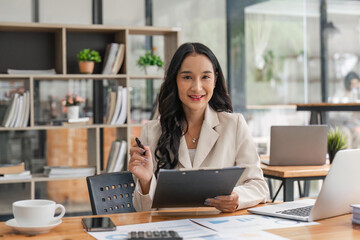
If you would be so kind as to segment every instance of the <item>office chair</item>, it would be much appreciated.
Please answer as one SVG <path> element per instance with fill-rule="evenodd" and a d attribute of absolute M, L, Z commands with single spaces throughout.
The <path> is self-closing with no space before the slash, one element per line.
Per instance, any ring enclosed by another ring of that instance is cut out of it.
<path fill-rule="evenodd" d="M 90 199 L 91 203 L 92 211 L 94 215 L 119 213 L 136 212 L 133 206 L 132 201 L 133 193 L 135 188 L 135 184 L 133 180 L 131 172 L 117 172 L 115 173 L 107 173 L 94 176 L 90 176 L 86 178 L 87 182 Z"/>

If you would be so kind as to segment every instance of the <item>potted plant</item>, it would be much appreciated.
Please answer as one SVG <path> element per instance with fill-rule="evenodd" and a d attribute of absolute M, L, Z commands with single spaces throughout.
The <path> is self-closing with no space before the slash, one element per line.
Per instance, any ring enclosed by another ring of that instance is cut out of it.
<path fill-rule="evenodd" d="M 67 94 L 62 100 L 62 104 L 65 108 L 66 106 L 66 111 L 68 119 L 78 119 L 79 117 L 79 107 L 80 103 L 85 102 L 85 99 L 77 95 Z"/>
<path fill-rule="evenodd" d="M 328 137 L 328 151 L 330 163 L 332 163 L 333 160 L 337 152 L 338 151 L 347 148 L 347 140 L 345 135 L 337 128 L 332 128 L 329 130 Z"/>
<path fill-rule="evenodd" d="M 90 74 L 93 72 L 94 68 L 94 63 L 100 63 L 101 61 L 101 56 L 100 56 L 98 51 L 87 49 L 82 49 L 77 55 L 80 73 L 89 74 Z"/>
<path fill-rule="evenodd" d="M 153 51 L 147 51 L 144 56 L 140 56 L 137 62 L 137 65 L 142 68 L 144 69 L 145 73 L 150 75 L 154 75 L 158 69 L 159 68 L 163 67 L 164 63 L 160 57 L 160 56 L 154 54 Z"/>

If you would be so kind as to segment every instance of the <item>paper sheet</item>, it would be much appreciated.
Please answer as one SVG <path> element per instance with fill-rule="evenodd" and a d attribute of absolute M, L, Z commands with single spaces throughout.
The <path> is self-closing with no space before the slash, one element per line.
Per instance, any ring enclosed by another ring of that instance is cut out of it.
<path fill-rule="evenodd" d="M 252 233 L 252 237 L 256 234 L 265 234 L 262 230 L 282 228 L 294 227 L 314 225 L 319 224 L 315 222 L 305 222 L 265 216 L 257 215 L 240 215 L 238 216 L 225 217 L 213 218 L 207 218 L 191 219 L 191 220 L 204 226 L 212 229 L 218 232 L 221 237 L 227 237 L 236 239 L 236 236 L 240 237 L 239 234 Z M 272 234 L 271 233 L 267 239 L 285 239 Z M 271 234 L 274 237 L 270 238 Z"/>
<path fill-rule="evenodd" d="M 255 240 L 259 239 L 276 240 L 284 240 L 285 238 L 261 230 L 294 227 L 313 225 L 320 224 L 315 222 L 304 222 L 273 217 L 257 215 L 239 215 L 239 216 L 208 218 L 191 219 L 157 222 L 131 225 L 117 226 L 116 231 L 108 232 L 89 232 L 90 235 L 97 239 L 115 240 L 127 240 L 128 232 L 133 231 L 173 230 L 178 232 L 184 239 L 203 240 L 211 240 L 220 239 L 225 240 L 246 239 Z"/>
<path fill-rule="evenodd" d="M 116 231 L 106 232 L 89 232 L 90 235 L 97 239 L 115 240 L 127 240 L 128 232 L 133 231 L 148 231 L 159 230 L 157 231 L 166 230 L 173 230 L 177 232 L 181 236 L 185 239 L 187 239 L 199 237 L 203 237 L 216 234 L 216 232 L 203 227 L 187 219 L 183 220 L 166 221 L 149 223 L 131 225 L 117 226 Z"/>

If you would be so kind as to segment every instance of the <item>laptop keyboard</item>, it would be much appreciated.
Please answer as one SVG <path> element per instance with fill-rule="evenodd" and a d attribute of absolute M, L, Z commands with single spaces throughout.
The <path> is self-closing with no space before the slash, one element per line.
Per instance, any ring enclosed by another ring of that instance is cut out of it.
<path fill-rule="evenodd" d="M 290 215 L 305 217 L 309 216 L 312 208 L 314 206 L 307 206 L 305 207 L 290 209 L 276 212 L 278 213 Z"/>

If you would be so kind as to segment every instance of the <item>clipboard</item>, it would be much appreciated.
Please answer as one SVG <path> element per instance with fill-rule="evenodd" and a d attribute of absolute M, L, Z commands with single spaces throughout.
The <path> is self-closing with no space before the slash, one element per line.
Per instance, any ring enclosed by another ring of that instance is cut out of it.
<path fill-rule="evenodd" d="M 152 208 L 190 207 L 207 207 L 204 204 L 206 198 L 213 198 L 222 195 L 230 195 L 243 172 L 246 168 L 234 167 L 229 168 L 215 169 L 177 170 L 171 169 L 160 169 L 157 181 L 157 184 L 152 205 Z"/>

